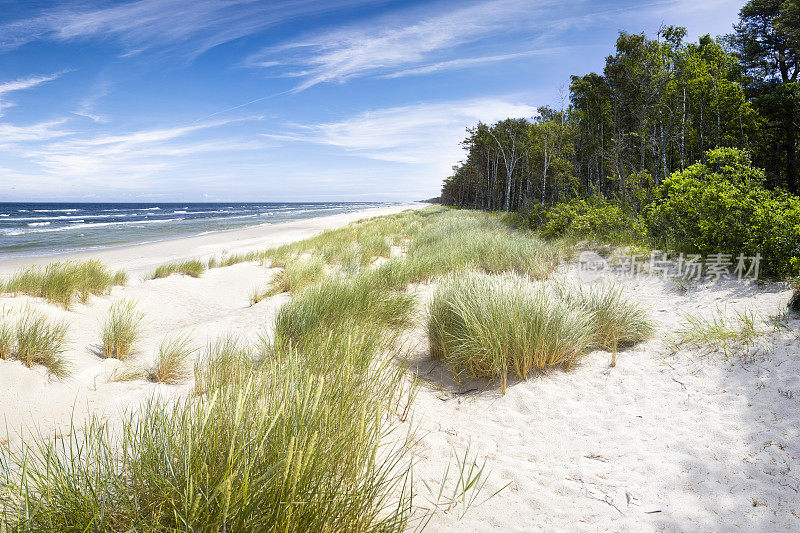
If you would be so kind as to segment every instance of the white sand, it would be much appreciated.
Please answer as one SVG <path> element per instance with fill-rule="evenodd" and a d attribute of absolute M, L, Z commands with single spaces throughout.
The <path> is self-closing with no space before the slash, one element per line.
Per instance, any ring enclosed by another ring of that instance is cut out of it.
<path fill-rule="evenodd" d="M 628 294 L 640 299 L 660 324 L 658 338 L 619 355 L 616 368 L 609 368 L 609 353 L 592 352 L 571 372 L 555 371 L 510 384 L 504 397 L 494 385 L 481 382 L 455 383 L 441 366 L 429 359 L 425 342 L 418 334 L 413 359 L 415 371 L 424 381 L 413 408 L 419 439 L 413 450 L 419 459 L 415 472 L 419 493 L 416 504 L 425 505 L 424 480 L 435 488 L 454 452 L 463 454 L 468 444 L 491 472 L 480 500 L 508 483 L 508 487 L 487 502 L 473 507 L 459 520 L 459 507 L 437 514 L 430 523 L 430 531 L 544 530 L 619 531 L 800 531 L 800 345 L 797 319 L 790 322 L 792 331 L 762 336 L 759 352 L 748 363 L 740 357 L 702 356 L 690 351 L 671 354 L 659 339 L 678 325 L 683 313 L 710 314 L 723 305 L 727 313 L 748 308 L 765 317 L 783 309 L 790 293 L 782 283 L 759 286 L 733 283 L 696 287 L 683 296 L 659 280 L 622 281 Z M 200 343 L 232 330 L 250 338 L 270 323 L 286 295 L 269 298 L 249 308 L 249 291 L 269 279 L 269 271 L 253 263 L 210 270 L 200 279 L 177 276 L 124 286 L 67 312 L 37 299 L 0 297 L 2 306 L 18 308 L 28 303 L 70 323 L 70 348 L 66 355 L 76 365 L 73 377 L 63 383 L 49 379 L 41 368 L 27 369 L 20 362 L 0 361 L 0 423 L 5 419 L 14 439 L 34 428 L 46 434 L 65 433 L 73 416 L 79 425 L 89 412 L 112 420 L 154 394 L 178 394 L 181 388 L 143 382 L 107 383 L 107 376 L 118 361 L 103 361 L 95 354 L 101 321 L 113 301 L 123 296 L 138 299 L 149 319 L 137 362 L 147 362 L 163 335 L 192 330 Z M 260 247 L 299 238 L 362 217 L 364 213 L 337 216 L 94 254 L 112 265 L 142 272 L 165 260 Z"/>

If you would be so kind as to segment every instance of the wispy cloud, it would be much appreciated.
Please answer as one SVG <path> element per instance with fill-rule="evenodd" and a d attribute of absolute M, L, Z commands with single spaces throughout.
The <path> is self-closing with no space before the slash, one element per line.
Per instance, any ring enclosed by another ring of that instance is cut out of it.
<path fill-rule="evenodd" d="M 370 21 L 368 30 L 363 25 L 347 28 L 265 49 L 249 58 L 246 65 L 275 67 L 276 62 L 288 70 L 281 75 L 304 78 L 295 89 L 300 91 L 324 82 L 341 82 L 356 77 L 372 74 L 389 76 L 401 70 L 440 59 L 442 54 L 453 52 L 456 47 L 486 39 L 501 32 L 518 31 L 528 29 L 545 10 L 553 7 L 557 3 L 546 0 L 534 3 L 527 0 L 491 0 L 452 10 L 452 4 L 437 4 L 438 14 L 414 18 L 416 12 L 404 13 L 382 20 Z M 458 68 L 458 62 L 438 61 L 438 65 L 428 68 Z M 473 59 L 476 63 L 491 61 L 487 56 Z M 455 59 L 464 67 L 468 59 Z"/>
<path fill-rule="evenodd" d="M 11 92 L 19 91 L 33 88 L 60 77 L 61 73 L 57 73 L 49 75 L 31 76 L 1 83 L 0 84 L 0 117 L 3 113 L 3 109 L 12 106 L 13 104 L 5 100 L 4 95 Z"/>
<path fill-rule="evenodd" d="M 64 41 L 96 37 L 117 39 L 123 45 L 128 56 L 153 48 L 174 45 L 188 46 L 192 55 L 200 54 L 216 46 L 260 31 L 291 19 L 366 4 L 369 0 L 279 0 L 267 2 L 248 0 L 139 0 L 96 9 L 87 8 L 85 2 L 76 2 L 44 10 L 37 16 L 0 25 L 0 48 L 14 48 L 38 40 Z"/>
<path fill-rule="evenodd" d="M 389 79 L 418 75 L 428 74 L 443 71 L 460 69 L 523 58 L 544 55 L 555 55 L 563 53 L 568 49 L 565 47 L 552 47 L 515 53 L 487 56 L 458 59 L 438 62 L 414 68 L 399 71 L 383 76 Z"/>
<path fill-rule="evenodd" d="M 256 140 L 242 140 L 224 135 L 193 135 L 243 120 L 239 119 L 204 123 L 194 125 L 147 129 L 118 134 L 72 137 L 34 146 L 23 152 L 24 158 L 41 169 L 44 174 L 58 174 L 66 180 L 78 180 L 82 186 L 93 185 L 104 185 L 111 181 L 115 182 L 115 187 L 125 189 L 139 189 L 169 179 L 164 172 L 192 162 L 194 157 L 202 154 L 225 153 L 257 149 L 264 144 Z M 2 140 L 2 132 L 0 128 L 0 143 Z"/>
<path fill-rule="evenodd" d="M 464 127 L 473 125 L 479 121 L 491 122 L 508 117 L 533 117 L 536 113 L 536 107 L 502 98 L 480 98 L 436 103 L 425 103 L 414 105 L 388 108 L 362 113 L 354 117 L 338 122 L 299 126 L 292 131 L 269 136 L 285 140 L 315 143 L 339 148 L 350 154 L 376 160 L 429 166 L 441 178 L 462 155 L 459 142 L 465 134 Z"/>
<path fill-rule="evenodd" d="M 18 143 L 41 142 L 66 137 L 74 132 L 61 128 L 67 120 L 62 120 L 42 122 L 24 126 L 13 125 L 6 123 L 0 123 L 0 149 L 5 148 Z"/>

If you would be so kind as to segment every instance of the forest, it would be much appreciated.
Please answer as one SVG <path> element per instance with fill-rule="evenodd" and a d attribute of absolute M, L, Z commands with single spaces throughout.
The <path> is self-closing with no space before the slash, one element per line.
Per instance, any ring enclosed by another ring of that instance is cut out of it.
<path fill-rule="evenodd" d="M 463 144 L 467 156 L 443 182 L 441 202 L 448 205 L 517 213 L 531 228 L 601 237 L 610 233 L 677 249 L 708 253 L 722 249 L 768 251 L 772 274 L 789 275 L 800 267 L 800 210 L 798 206 L 798 136 L 800 108 L 800 3 L 796 0 L 751 0 L 742 9 L 731 34 L 714 38 L 708 35 L 688 43 L 684 27 L 662 27 L 652 39 L 643 34 L 619 33 L 614 53 L 606 57 L 603 72 L 571 76 L 568 97 L 561 108 L 539 107 L 536 118 L 512 118 L 468 128 Z M 709 235 L 723 220 L 709 221 L 710 213 L 722 213 L 735 228 Z M 779 244 L 764 243 L 776 229 L 781 232 Z"/>

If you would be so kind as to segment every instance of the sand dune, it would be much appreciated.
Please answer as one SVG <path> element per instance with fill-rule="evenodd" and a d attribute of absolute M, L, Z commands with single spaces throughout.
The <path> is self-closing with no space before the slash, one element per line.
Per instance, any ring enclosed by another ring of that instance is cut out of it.
<path fill-rule="evenodd" d="M 423 382 L 413 407 L 412 422 L 419 436 L 415 450 L 419 505 L 425 505 L 426 493 L 422 479 L 435 488 L 452 456 L 470 447 L 491 473 L 481 498 L 462 518 L 458 507 L 434 516 L 431 531 L 484 531 L 579 530 L 602 531 L 695 530 L 796 531 L 800 518 L 800 343 L 795 332 L 800 323 L 792 318 L 786 331 L 764 333 L 747 357 L 668 350 L 662 338 L 678 326 L 684 314 L 709 315 L 722 308 L 727 313 L 748 309 L 763 317 L 779 312 L 791 293 L 784 284 L 721 284 L 693 287 L 684 295 L 659 279 L 618 280 L 628 294 L 640 300 L 660 325 L 655 339 L 620 354 L 616 368 L 609 368 L 610 354 L 595 350 L 570 372 L 554 371 L 510 383 L 504 396 L 496 385 L 482 381 L 455 382 L 440 364 L 431 360 L 421 328 L 409 335 L 412 370 Z M 245 263 L 207 271 L 200 279 L 178 276 L 130 284 L 67 311 L 26 296 L 0 299 L 0 305 L 17 309 L 29 304 L 70 324 L 70 348 L 66 355 L 75 365 L 73 377 L 63 381 L 49 379 L 42 368 L 27 369 L 17 361 L 0 361 L 0 419 L 5 421 L 13 441 L 32 432 L 66 435 L 72 418 L 78 423 L 91 413 L 112 421 L 151 395 L 175 395 L 186 388 L 137 381 L 124 383 L 107 382 L 118 361 L 100 359 L 95 352 L 100 338 L 100 323 L 112 302 L 122 297 L 134 298 L 147 314 L 147 328 L 138 349 L 137 363 L 149 362 L 159 341 L 167 334 L 192 331 L 199 344 L 231 331 L 250 337 L 271 324 L 274 314 L 289 296 L 280 295 L 249 306 L 249 291 L 267 280 L 271 271 L 254 264 Z M 136 275 L 165 260 L 208 254 L 224 249 L 239 251 L 294 240 L 378 211 L 316 219 L 194 239 L 107 251 L 96 255 L 114 267 L 127 266 Z M 484 497 L 505 486 L 500 493 L 481 505 Z M 5 271 L 20 265 L 7 261 L 0 266 Z M 423 300 L 431 290 L 418 288 Z M 568 267 L 561 275 L 572 276 Z"/>

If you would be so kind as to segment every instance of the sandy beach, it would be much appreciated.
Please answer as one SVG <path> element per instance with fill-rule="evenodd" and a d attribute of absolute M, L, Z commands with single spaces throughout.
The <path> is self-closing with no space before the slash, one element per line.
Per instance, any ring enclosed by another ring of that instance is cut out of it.
<path fill-rule="evenodd" d="M 781 312 L 790 293 L 785 284 L 723 283 L 692 287 L 684 294 L 662 279 L 615 279 L 629 296 L 641 302 L 658 325 L 654 339 L 619 354 L 617 367 L 609 368 L 610 353 L 593 350 L 571 371 L 554 370 L 510 382 L 506 395 L 486 379 L 456 382 L 440 362 L 431 359 L 422 325 L 405 336 L 412 370 L 421 383 L 407 426 L 418 434 L 413 451 L 418 494 L 415 504 L 423 507 L 455 456 L 468 449 L 487 465 L 488 481 L 477 501 L 463 517 L 459 507 L 435 514 L 429 526 L 432 531 L 544 530 L 641 531 L 788 531 L 797 527 L 800 511 L 797 464 L 800 457 L 800 342 L 793 332 L 799 321 L 788 318 L 788 329 L 764 332 L 746 357 L 669 350 L 663 341 L 689 313 L 700 316 L 749 310 L 764 318 Z M 112 422 L 153 396 L 171 397 L 188 392 L 190 384 L 176 386 L 137 381 L 108 381 L 121 361 L 99 357 L 101 323 L 114 300 L 134 298 L 147 316 L 142 340 L 137 345 L 136 364 L 151 362 L 158 342 L 167 334 L 190 333 L 200 345 L 230 332 L 252 339 L 271 324 L 277 311 L 291 296 L 283 293 L 250 306 L 249 294 L 276 271 L 252 262 L 208 270 L 200 279 L 177 275 L 141 282 L 139 274 L 164 261 L 255 249 L 299 239 L 368 216 L 395 213 L 408 207 L 396 207 L 154 244 L 108 250 L 93 255 L 115 267 L 126 266 L 133 275 L 129 284 L 66 310 L 31 297 L 2 297 L 0 305 L 17 310 L 29 305 L 69 324 L 69 346 L 65 356 L 75 365 L 71 377 L 62 381 L 50 378 L 42 367 L 27 368 L 19 361 L 0 361 L 0 419 L 13 443 L 37 433 L 50 438 L 66 438 L 90 415 Z M 422 303 L 431 296 L 432 286 L 412 287 Z M 561 266 L 557 277 L 574 277 L 574 266 Z M 5 273 L 22 265 L 5 261 L 0 266 Z M 46 257 L 27 264 L 53 261 Z"/>

